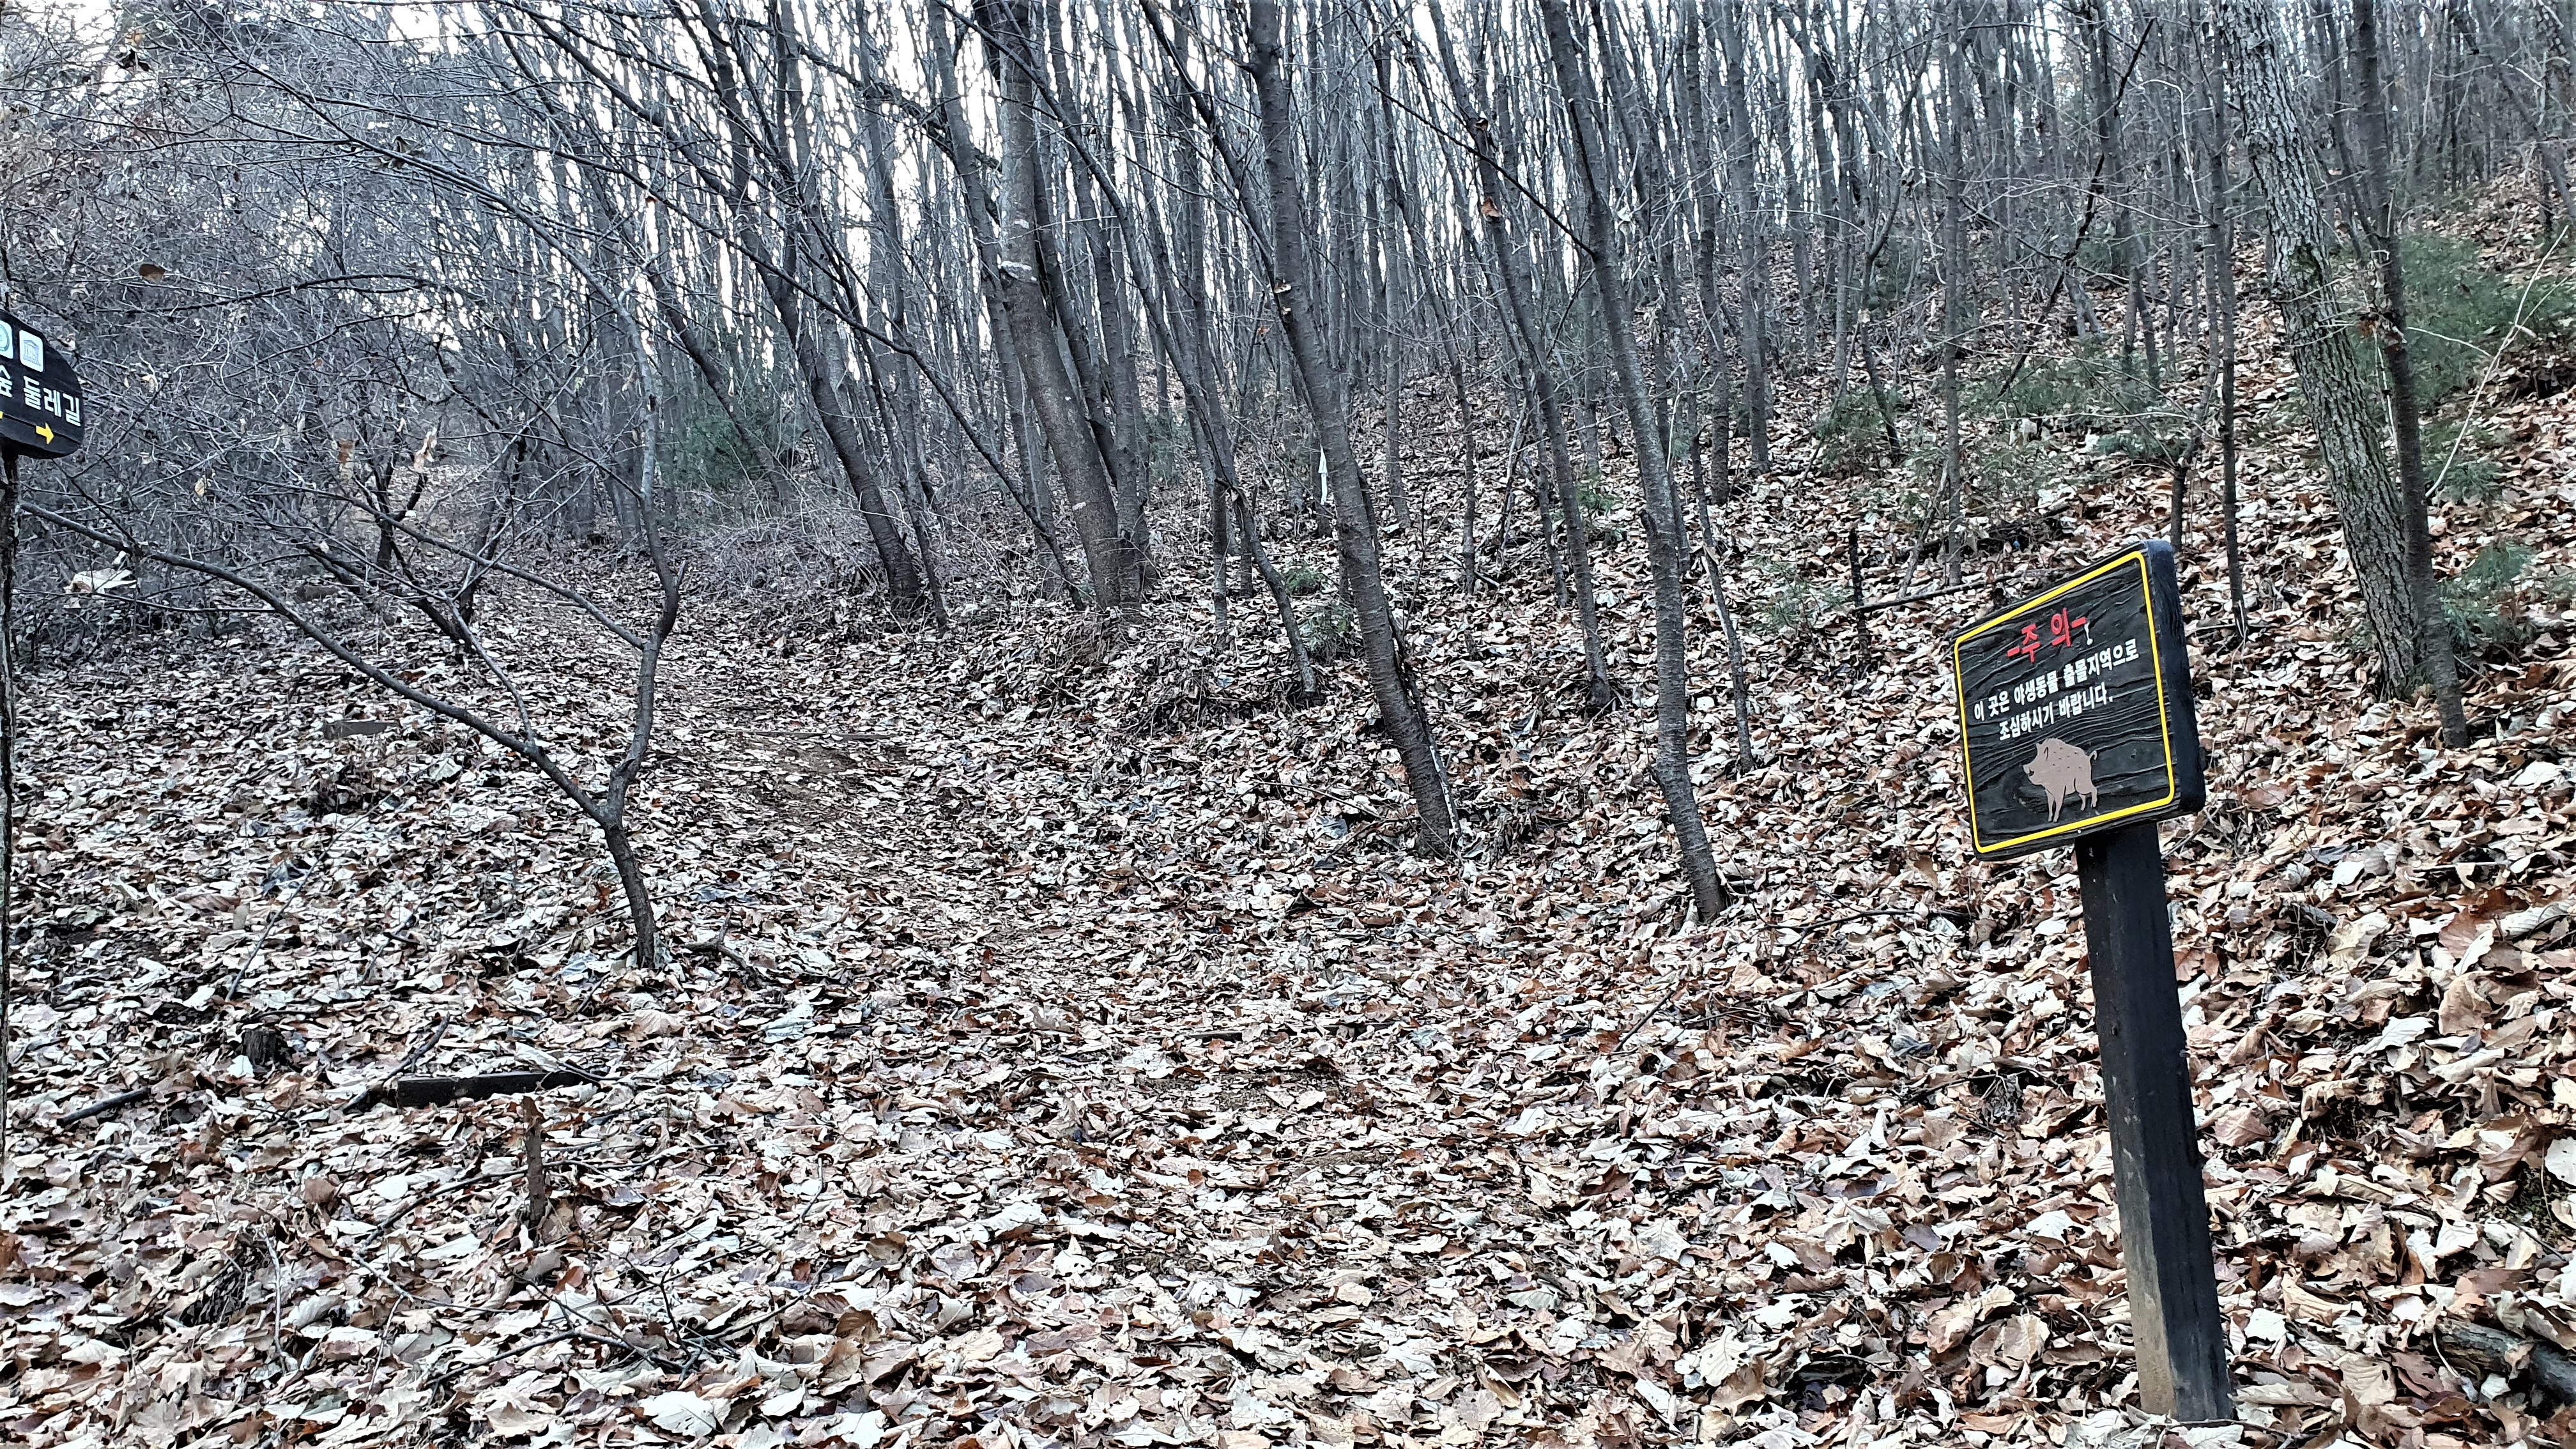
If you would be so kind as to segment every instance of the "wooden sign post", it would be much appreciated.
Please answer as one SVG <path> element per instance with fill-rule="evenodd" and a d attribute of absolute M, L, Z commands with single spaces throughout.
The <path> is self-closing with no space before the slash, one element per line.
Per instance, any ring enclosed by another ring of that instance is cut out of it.
<path fill-rule="evenodd" d="M 1951 642 L 1974 846 L 1980 856 L 2001 858 L 2070 844 L 2076 849 L 2142 1405 L 2149 1411 L 2185 1420 L 2232 1419 L 2228 1345 L 2219 1307 L 2157 822 L 2201 808 L 2204 787 L 2172 548 L 2155 540 L 2135 546 L 1960 632 Z"/>
<path fill-rule="evenodd" d="M 8 1013 L 13 965 L 6 924 L 11 918 L 14 880 L 15 724 L 13 684 L 14 596 L 20 456 L 59 458 L 77 450 L 85 436 L 83 397 L 68 354 L 12 315 L 0 311 L 0 1172 L 6 1172 L 10 1094 Z"/>

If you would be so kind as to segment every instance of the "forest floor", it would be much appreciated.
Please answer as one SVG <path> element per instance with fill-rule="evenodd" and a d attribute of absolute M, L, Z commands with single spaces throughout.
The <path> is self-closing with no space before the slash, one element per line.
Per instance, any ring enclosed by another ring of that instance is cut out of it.
<path fill-rule="evenodd" d="M 1458 598 L 1398 545 L 1411 642 L 1470 827 L 1458 860 L 1406 852 L 1403 793 L 1347 660 L 1319 703 L 1288 705 L 1276 625 L 1240 598 L 1234 648 L 1215 650 L 1202 602 L 1174 596 L 1128 642 L 1039 607 L 940 634 L 885 631 L 850 602 L 765 591 L 697 599 L 674 651 L 639 833 L 671 935 L 668 963 L 636 965 L 593 832 L 518 766 L 375 695 L 317 651 L 261 633 L 137 650 L 36 676 L 26 689 L 28 944 L 10 1031 L 19 1062 L 0 1203 L 0 1435 L 15 1443 L 1042 1444 L 2164 1444 L 2138 1414 L 2071 861 L 1974 862 L 1961 818 L 1942 637 L 2001 596 L 2164 526 L 2164 473 L 2086 459 L 2060 439 L 2069 471 L 1967 567 L 1994 587 L 1874 616 L 1872 660 L 1835 613 L 1845 527 L 1862 528 L 1876 593 L 1892 587 L 1901 479 L 1826 480 L 1796 456 L 1732 507 L 1731 590 L 1750 633 L 1757 759 L 1736 769 L 1713 613 L 1694 621 L 1705 806 L 1736 904 L 1691 926 L 1645 765 L 1650 715 L 1578 713 L 1580 644 L 1526 544 L 1500 597 Z M 2191 1444 L 2561 1443 L 2574 1421 L 2539 1386 L 2576 1346 L 2576 751 L 2576 394 L 2502 370 L 2481 405 L 2501 437 L 2493 496 L 2446 510 L 2446 572 L 2510 543 L 2523 565 L 2484 595 L 2473 748 L 2438 751 L 2427 704 L 2372 702 L 2330 508 L 2287 422 L 2249 441 L 2245 511 L 2254 631 L 2234 647 L 2211 504 L 2194 505 L 2185 576 L 2213 785 L 2208 809 L 2164 832 L 2242 1424 L 2188 1431 Z M 533 606 L 494 630 L 548 681 L 535 702 L 596 749 L 617 737 L 617 661 Z M 1633 518 L 1613 509 L 1603 571 L 1614 668 L 1643 705 L 1649 620 Z M 535 1068 L 588 1072 L 598 1084 L 406 1109 L 371 1095 L 389 1077 Z M 2257 326 L 2246 395 L 2277 415 L 2286 377 Z M 353 714 L 396 720 L 388 736 L 326 741 L 322 723 Z M 2463 1354 L 2480 1326 L 2522 1347 L 2490 1364 Z M 477 689 L 421 641 L 425 680 Z M 1427 436 L 1419 507 L 1443 505 Z"/>

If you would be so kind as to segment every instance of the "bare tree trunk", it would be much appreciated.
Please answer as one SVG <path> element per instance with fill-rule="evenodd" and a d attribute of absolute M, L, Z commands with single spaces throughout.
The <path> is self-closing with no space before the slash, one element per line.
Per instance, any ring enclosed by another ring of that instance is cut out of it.
<path fill-rule="evenodd" d="M 1697 397 L 1687 371 L 1687 355 L 1673 345 L 1685 294 L 1675 256 L 1687 227 L 1649 236 L 1661 298 L 1660 312 L 1668 324 L 1659 329 L 1658 351 L 1646 364 L 1650 375 L 1672 362 L 1684 368 L 1665 396 L 1678 392 L 1690 405 L 1679 408 L 1696 466 L 1699 459 Z M 1730 699 L 1737 727 L 1738 767 L 1751 760 L 1748 686 L 1743 645 L 1727 597 L 1727 582 L 1714 546 L 1705 550 L 1709 590 L 1729 652 Z M 1626 59 L 1604 11 L 1602 38 L 1611 105 L 1637 135 L 1648 108 L 1635 67 Z M 1667 428 L 1657 427 L 1652 443 L 1667 477 L 1666 492 L 1670 505 L 1669 524 L 1676 569 L 1686 583 L 1690 555 L 1678 484 L 1669 475 L 1672 447 Z M 1634 169 L 1638 195 L 1679 199 L 1682 194 L 1668 175 L 1662 148 L 1650 138 L 1637 143 Z M 1703 541 L 1712 543 L 1706 488 L 1695 487 Z M 1714 360 L 1719 352 L 1713 332 L 1705 355 Z"/>
<path fill-rule="evenodd" d="M 16 450 L 0 444 L 0 1164 L 9 1164 L 9 1115 L 14 1077 L 9 1018 L 16 960 L 10 923 L 14 918 L 16 796 L 18 731 L 15 704 L 15 590 L 19 544 L 20 456 Z"/>
<path fill-rule="evenodd" d="M 1375 521 L 1350 433 L 1348 403 L 1341 376 L 1329 367 L 1312 309 L 1321 294 L 1309 256 L 1304 186 L 1283 62 L 1282 17 L 1278 0 L 1253 0 L 1249 7 L 1250 70 L 1259 107 L 1260 132 L 1270 193 L 1273 300 L 1306 396 L 1329 475 L 1342 588 L 1361 634 L 1367 673 L 1383 727 L 1398 753 L 1418 814 L 1417 851 L 1442 856 L 1453 849 L 1453 810 L 1427 718 L 1412 691 L 1391 602 L 1384 585 Z M 1221 128 L 1203 104 L 1201 116 L 1220 137 Z"/>
<path fill-rule="evenodd" d="M 2404 547 L 2421 634 L 2421 660 L 2441 717 L 2443 742 L 2456 749 L 2468 745 L 2470 736 L 2459 669 L 2432 559 L 2429 526 L 2430 493 L 2424 467 L 2419 399 L 2407 330 L 2404 278 L 2393 189 L 2388 107 L 2375 0 L 2351 0 L 2360 95 L 2358 124 L 2362 145 L 2360 216 L 2368 244 L 2377 253 L 2380 293 L 2376 331 L 2387 372 L 2396 457 L 2403 505 Z"/>
<path fill-rule="evenodd" d="M 2380 438 L 2386 415 L 2377 383 L 2349 314 L 2336 295 L 2332 265 L 2335 238 L 2317 176 L 2315 148 L 2302 128 L 2277 15 L 2267 0 L 2220 0 L 2215 17 L 2241 110 L 2248 162 L 2269 206 L 2273 231 L 2268 279 L 2360 586 L 2364 610 L 2382 664 L 2380 686 L 2387 694 L 2409 694 L 2433 673 L 2425 650 L 2431 627 L 2408 545 L 2411 514 L 2419 517 L 2423 504 L 2390 469 Z"/>
<path fill-rule="evenodd" d="M 858 504 L 885 577 L 890 605 L 899 616 L 916 616 L 924 610 L 925 598 L 919 568 L 902 536 L 865 442 L 859 437 L 842 388 L 841 340 L 819 339 L 803 293 L 796 232 L 811 228 L 810 169 L 786 151 L 783 138 L 756 136 L 729 58 L 716 52 L 718 86 L 729 96 L 730 143 L 736 244 L 757 270 L 825 439 Z M 790 194 L 785 199 L 790 241 L 773 256 L 754 231 L 751 157 L 755 143 Z M 780 54 L 792 54 L 782 17 L 771 33 Z M 622 513 L 631 493 L 620 491 L 615 500 Z"/>
<path fill-rule="evenodd" d="M 1526 262 L 1512 236 L 1502 160 L 1491 117 L 1475 104 L 1476 97 L 1453 54 L 1438 3 L 1429 11 L 1454 105 L 1466 119 L 1476 161 L 1475 170 L 1493 280 L 1504 304 L 1510 336 L 1521 358 L 1537 417 L 1536 427 L 1566 531 L 1564 564 L 1547 544 L 1546 488 L 1536 486 L 1538 527 L 1561 601 L 1571 598 L 1585 643 L 1587 708 L 1596 715 L 1614 707 L 1620 695 L 1608 672 L 1590 558 L 1590 534 L 1567 445 L 1567 423 L 1562 395 L 1547 354 Z M 1504 534 L 1507 544 L 1509 487 L 1507 477 Z"/>
<path fill-rule="evenodd" d="M 1739 272 L 1741 287 L 1741 323 L 1738 335 L 1745 375 L 1745 395 L 1753 470 L 1757 477 L 1767 478 L 1771 470 L 1771 394 L 1767 308 L 1769 252 L 1765 209 L 1757 187 L 1757 140 L 1747 97 L 1745 14 L 1742 0 L 1727 0 L 1719 38 L 1727 60 L 1723 88 L 1728 117 L 1727 160 L 1731 198 L 1739 216 Z"/>
<path fill-rule="evenodd" d="M 1943 449 L 1943 489 L 1946 533 L 1943 552 L 1945 585 L 1959 584 L 1965 538 L 1967 463 L 1962 439 L 1960 354 L 1964 346 L 1963 302 L 1971 268 L 1966 246 L 1964 182 L 1966 159 L 1964 136 L 1966 96 L 1960 54 L 1965 40 L 1957 0 L 1946 0 L 1943 13 L 1948 35 L 1942 50 L 1944 136 L 1942 237 L 1940 242 L 1942 331 L 1940 369 L 1944 418 Z"/>
<path fill-rule="evenodd" d="M 1577 50 L 1564 0 L 1540 0 L 1542 21 L 1571 126 L 1573 177 L 1585 200 L 1585 249 L 1621 401 L 1629 421 L 1642 491 L 1641 519 L 1646 530 L 1655 601 L 1657 682 L 1657 746 L 1653 769 L 1675 831 L 1695 914 L 1702 921 L 1713 920 L 1729 899 L 1717 872 L 1689 769 L 1686 619 L 1669 452 L 1662 442 L 1620 278 L 1621 256 L 1617 222 L 1602 180 L 1610 167 L 1585 57 Z"/>
<path fill-rule="evenodd" d="M 1209 560 L 1211 621 L 1217 647 L 1221 652 L 1230 648 L 1229 591 L 1232 530 L 1228 520 L 1228 500 L 1212 466 L 1207 471 L 1205 503 L 1210 536 Z"/>
<path fill-rule="evenodd" d="M 985 0 L 979 11 L 1001 95 L 999 109 L 1004 140 L 1001 257 L 996 278 L 1031 405 L 1068 494 L 1097 607 L 1132 619 L 1139 614 L 1141 591 L 1134 560 L 1120 531 L 1117 500 L 1089 422 L 1090 408 L 1070 371 L 1042 280 L 1039 231 L 1047 214 L 1042 153 L 1038 143 L 1035 46 L 1029 0 Z"/>
<path fill-rule="evenodd" d="M 1736 768 L 1740 771 L 1756 763 L 1756 754 L 1750 731 L 1750 706 L 1745 649 L 1728 599 L 1721 552 L 1710 539 L 1705 545 L 1705 562 L 1708 570 L 1711 600 L 1716 609 L 1727 651 L 1737 748 Z M 1706 503 L 1702 502 L 1703 538 L 1707 535 Z"/>
<path fill-rule="evenodd" d="M 1238 471 L 1233 438 L 1234 423 L 1214 376 L 1213 326 L 1207 312 L 1206 228 L 1199 198 L 1202 191 L 1197 153 L 1184 142 L 1176 148 L 1178 257 L 1150 196 L 1141 210 L 1143 226 L 1176 317 L 1149 307 L 1147 317 L 1181 384 L 1195 439 L 1208 469 L 1214 560 L 1215 613 L 1221 642 L 1224 634 L 1227 589 L 1224 568 L 1228 533 L 1238 538 L 1272 598 L 1297 680 L 1297 698 L 1312 699 L 1320 692 L 1314 664 L 1301 634 L 1292 595 L 1262 541 L 1258 519 Z M 1186 124 L 1185 102 L 1170 106 L 1176 133 Z"/>
<path fill-rule="evenodd" d="M 1462 506 L 1458 581 L 1460 592 L 1471 597 L 1478 592 L 1482 581 L 1478 540 L 1479 460 L 1474 433 L 1474 411 L 1463 365 L 1454 346 L 1450 350 L 1448 360 L 1452 374 L 1461 431 Z M 1514 425 L 1505 450 L 1505 491 L 1508 496 L 1510 461 L 1519 448 L 1520 411 L 1514 411 Z"/>
<path fill-rule="evenodd" d="M 1372 56 L 1377 83 L 1377 145 L 1371 148 L 1381 171 L 1379 186 L 1371 192 L 1371 236 L 1378 255 L 1377 306 L 1382 335 L 1379 380 L 1384 399 L 1383 478 L 1396 532 L 1412 533 L 1412 504 L 1402 459 L 1400 436 L 1407 361 L 1403 344 L 1403 317 L 1420 288 L 1412 246 L 1415 232 L 1393 125 L 1390 47 L 1380 43 Z M 1389 226 L 1386 212 L 1394 212 L 1402 230 Z"/>
<path fill-rule="evenodd" d="M 1113 213 L 1101 218 L 1095 243 L 1105 260 L 1099 268 L 1103 347 L 1111 411 L 1127 467 L 1126 485 L 1120 500 L 1119 531 L 1141 591 L 1151 589 L 1157 570 L 1150 545 L 1150 508 L 1155 486 L 1152 438 L 1145 423 L 1138 364 L 1140 347 L 1125 291 L 1118 284 L 1127 277 L 1123 219 Z"/>
<path fill-rule="evenodd" d="M 1036 406 L 1020 363 L 1022 349 L 1006 294 L 1005 265 L 995 217 L 998 206 L 968 135 L 945 11 L 935 5 L 926 12 L 930 41 L 928 57 L 942 147 L 964 195 L 963 211 L 975 253 L 978 287 L 991 334 L 1002 343 L 998 351 L 1001 402 L 1026 480 L 1026 495 L 1012 491 L 1054 569 L 1042 586 L 1048 598 L 1073 592 L 1072 574 L 1056 530 L 1052 486 L 1048 478 L 1044 426 L 1035 420 Z"/>
<path fill-rule="evenodd" d="M 2222 470 L 2222 520 L 2232 620 L 2236 643 L 2241 646 L 2250 639 L 2239 528 L 2239 486 L 2237 416 L 2237 375 L 2234 193 L 2228 167 L 2231 144 L 2226 123 L 2226 87 L 2223 67 L 2207 66 L 2211 121 L 2209 156 L 2212 195 L 2209 279 L 2219 386 L 2217 428 Z"/>

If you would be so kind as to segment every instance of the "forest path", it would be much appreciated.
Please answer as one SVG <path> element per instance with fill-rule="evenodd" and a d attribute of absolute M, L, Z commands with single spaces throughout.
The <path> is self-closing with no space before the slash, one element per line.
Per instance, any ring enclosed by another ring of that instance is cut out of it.
<path fill-rule="evenodd" d="M 1160 975 L 1172 950 L 1189 950 L 1193 922 L 1222 915 L 1223 880 L 1190 878 L 1176 889 L 1096 900 L 1013 889 L 1015 859 L 1035 828 L 1082 832 L 1107 810 L 1045 722 L 973 717 L 939 686 L 849 667 L 759 653 L 731 631 L 678 641 L 663 670 L 656 777 L 686 782 L 701 792 L 701 814 L 739 814 L 792 855 L 813 896 L 880 908 L 880 922 L 907 944 L 943 953 L 972 949 L 984 971 L 1023 974 L 1019 990 L 1082 997 L 1119 971 Z M 1088 943 L 1068 956 L 1044 944 L 1069 937 Z"/>
<path fill-rule="evenodd" d="M 984 1203 L 909 1232 L 974 1231 L 976 1215 L 1016 1201 L 1052 1204 L 1068 1236 L 1038 1259 L 1060 1286 L 1186 1338 L 1203 1324 L 1224 1344 L 1202 1373 L 1343 1366 L 1358 1408 L 1380 1421 L 1510 1422 L 1512 1391 L 1452 1394 L 1500 1332 L 1461 1297 L 1463 1260 L 1482 1250 L 1525 1245 L 1531 1205 L 1510 1154 L 1487 1155 L 1486 1138 L 1563 1126 L 1509 1094 L 1479 1090 L 1497 1011 L 1454 942 L 1367 962 L 1321 960 L 1299 941 L 1250 929 L 1265 887 L 1145 848 L 1156 807 L 1144 789 L 1072 766 L 1061 725 L 971 714 L 944 686 L 861 675 L 859 692 L 814 689 L 804 667 L 704 644 L 674 656 L 665 694 L 674 752 L 717 814 L 729 803 L 769 814 L 790 840 L 810 898 L 852 901 L 903 964 L 838 962 L 827 994 L 868 993 L 865 1040 L 836 1062 L 829 1101 L 911 1105 L 888 1124 L 898 1173 L 950 1171 L 984 1181 Z M 1255 1405 L 1235 1408 L 1167 1391 L 1156 1431 L 1187 1441 L 1219 1422 L 1257 1425 L 1316 1386 L 1262 1373 L 1247 1384 Z M 1081 869 L 1017 847 L 1071 834 L 1097 857 Z M 723 1049 L 741 1060 L 764 1053 L 749 1014 Z M 1559 1149 L 1541 1152 L 1555 1179 L 1579 1174 Z M 1602 1024 L 1581 1016 L 1546 1034 L 1573 1034 Z"/>
<path fill-rule="evenodd" d="M 977 850 L 960 850 L 959 831 L 973 826 L 953 805 L 969 784 L 969 763 L 941 741 L 938 722 L 918 717 L 897 700 L 819 694 L 780 660 L 741 649 L 738 636 L 678 640 L 663 670 L 656 775 L 662 782 L 686 782 L 720 813 L 738 813 L 826 899 L 910 907 L 915 941 L 946 946 L 990 908 L 991 870 Z"/>

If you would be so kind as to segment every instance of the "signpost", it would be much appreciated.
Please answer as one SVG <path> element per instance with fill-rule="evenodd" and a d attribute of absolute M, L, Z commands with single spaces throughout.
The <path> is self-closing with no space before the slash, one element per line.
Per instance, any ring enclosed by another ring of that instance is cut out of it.
<path fill-rule="evenodd" d="M 69 354 L 12 315 L 0 311 L 0 925 L 10 919 L 14 878 L 15 729 L 12 643 L 20 456 L 60 458 L 78 449 L 85 436 L 84 402 Z M 12 968 L 6 929 L 0 929 L 0 1171 L 5 1171 L 9 1099 L 8 1014 Z"/>
<path fill-rule="evenodd" d="M 1998 859 L 2071 844 L 2076 849 L 2142 1403 L 2149 1411 L 2191 1421 L 2233 1418 L 2228 1346 L 2219 1309 L 2185 1035 L 2179 1006 L 2157 821 L 2200 809 L 2204 787 L 2172 548 L 2154 540 L 2132 547 L 1961 631 L 1951 642 L 1973 842 L 1978 855 Z"/>
<path fill-rule="evenodd" d="M 12 315 L 0 311 L 0 451 L 54 459 L 75 452 L 85 436 L 84 402 L 69 354 Z"/>

